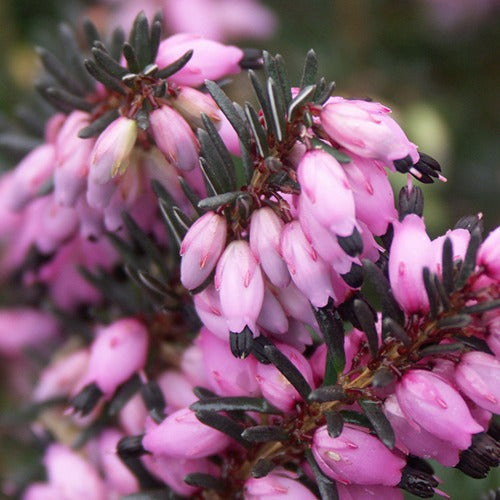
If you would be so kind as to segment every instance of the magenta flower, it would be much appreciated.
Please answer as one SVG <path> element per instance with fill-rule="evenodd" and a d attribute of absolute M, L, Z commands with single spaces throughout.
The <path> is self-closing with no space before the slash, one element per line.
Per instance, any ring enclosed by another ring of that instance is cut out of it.
<path fill-rule="evenodd" d="M 145 449 L 153 454 L 186 459 L 193 459 L 206 457 L 221 452 L 230 444 L 230 438 L 218 431 L 201 423 L 192 410 L 185 408 L 173 413 L 163 420 L 159 425 L 151 427 L 143 437 L 142 444 Z"/>
<path fill-rule="evenodd" d="M 359 100 L 348 100 L 341 97 L 334 97 L 329 99 L 321 113 L 321 123 L 331 139 L 353 153 L 363 157 L 382 161 L 387 166 L 392 166 L 394 161 L 410 158 L 413 164 L 419 160 L 419 155 L 416 146 L 410 142 L 398 124 L 388 115 L 390 109 L 378 103 Z"/>
<path fill-rule="evenodd" d="M 495 357 L 485 353 L 473 351 L 464 354 L 456 368 L 455 373 L 455 380 L 460 390 L 480 407 L 485 409 L 493 413 L 500 414 L 500 361 Z"/>
<path fill-rule="evenodd" d="M 500 280 L 500 227 L 498 227 L 489 234 L 480 247 L 477 256 L 477 263 L 485 268 L 485 273 L 493 279 Z"/>
<path fill-rule="evenodd" d="M 425 290 L 422 273 L 424 267 L 429 265 L 429 256 L 431 249 L 431 242 L 426 232 L 423 220 L 414 214 L 408 214 L 403 221 L 394 223 L 394 235 L 389 256 L 389 276 L 393 293 L 395 298 L 407 313 L 426 312 L 429 308 L 428 298 Z"/>
<path fill-rule="evenodd" d="M 338 438 L 330 438 L 326 426 L 318 428 L 314 435 L 312 449 L 313 454 L 321 470 L 328 476 L 343 484 L 379 485 L 394 486 L 398 484 L 401 479 L 401 472 L 406 463 L 404 459 L 387 449 L 383 443 L 377 438 L 361 428 L 354 427 L 350 425 L 345 425 L 341 434 Z M 379 464 L 375 468 L 373 464 Z"/>
<path fill-rule="evenodd" d="M 403 500 L 404 497 L 401 488 L 379 485 L 363 485 L 351 484 L 349 485 L 337 484 L 337 487 L 339 496 L 339 500 L 372 500 L 376 499 L 393 500 Z"/>
<path fill-rule="evenodd" d="M 220 302 L 219 295 L 213 284 L 211 284 L 199 293 L 195 294 L 193 298 L 196 311 L 202 322 L 212 333 L 221 339 L 227 341 L 229 337 L 229 329 L 225 318 L 222 312 L 222 308 Z"/>
<path fill-rule="evenodd" d="M 283 308 L 279 301 L 268 286 L 265 289 L 263 304 L 257 321 L 259 326 L 270 333 L 280 335 L 286 333 L 289 327 L 289 323 L 287 317 Z"/>
<path fill-rule="evenodd" d="M 442 260 L 443 244 L 447 237 L 452 241 L 453 255 L 452 257 L 454 262 L 460 259 L 463 260 L 465 256 L 470 237 L 470 232 L 464 229 L 458 228 L 460 229 L 449 230 L 443 235 L 436 238 L 431 242 L 430 251 L 429 267 L 433 272 L 437 272 L 440 277 L 442 274 Z"/>
<path fill-rule="evenodd" d="M 255 333 L 257 319 L 261 309 L 264 297 L 264 282 L 261 270 L 247 242 L 243 240 L 237 240 L 230 243 L 222 255 L 217 265 L 215 279 L 215 287 L 219 290 L 221 307 L 230 331 L 239 333 L 247 326 Z"/>
<path fill-rule="evenodd" d="M 235 46 L 229 46 L 191 34 L 178 34 L 161 41 L 155 63 L 161 68 L 173 63 L 188 51 L 193 49 L 193 55 L 189 62 L 169 79 L 178 85 L 201 86 L 206 79 L 216 80 L 226 75 L 240 72 L 239 63 L 243 56 L 243 51 Z"/>
<path fill-rule="evenodd" d="M 282 499 L 295 500 L 313 500 L 317 498 L 309 489 L 296 480 L 295 475 L 290 472 L 283 469 L 276 469 L 270 474 L 261 478 L 251 478 L 246 481 L 244 487 L 244 496 L 245 500 L 260 500 L 264 498 L 267 500 L 278 500 Z"/>
<path fill-rule="evenodd" d="M 422 370 L 409 370 L 396 386 L 396 394 L 398 402 L 406 418 L 417 427 L 421 427 L 428 432 L 462 450 L 470 446 L 473 434 L 481 432 L 482 428 L 472 417 L 466 403 L 457 391 L 442 378 L 430 372 Z"/>
<path fill-rule="evenodd" d="M 225 218 L 211 211 L 201 216 L 190 228 L 184 238 L 180 249 L 181 261 L 181 282 L 189 290 L 199 287 L 209 276 L 215 267 L 225 247 L 227 232 L 227 224 Z"/>

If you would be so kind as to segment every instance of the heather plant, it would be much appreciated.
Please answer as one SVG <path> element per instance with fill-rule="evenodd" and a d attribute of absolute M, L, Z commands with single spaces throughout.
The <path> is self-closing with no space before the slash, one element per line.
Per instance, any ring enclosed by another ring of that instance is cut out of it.
<path fill-rule="evenodd" d="M 69 27 L 59 30 L 69 54 L 65 62 L 43 48 L 38 51 L 48 76 L 37 86 L 42 96 L 58 110 L 45 125 L 45 140 L 0 179 L 2 222 L 0 267 L 5 282 L 27 291 L 0 312 L 0 350 L 12 375 L 20 362 L 39 378 L 33 388 L 27 380 L 13 387 L 33 402 L 28 410 L 30 438 L 43 448 L 44 477 L 4 485 L 4 490 L 28 500 L 55 498 L 321 498 L 326 499 L 403 498 L 403 490 L 422 498 L 448 494 L 433 470 L 430 459 L 475 478 L 485 477 L 499 462 L 499 313 L 499 228 L 483 238 L 481 216 L 464 216 L 447 233 L 432 240 L 425 227 L 423 194 L 418 184 L 444 180 L 439 163 L 412 143 L 384 105 L 372 101 L 339 97 L 332 81 L 318 77 L 318 62 L 313 50 L 307 54 L 299 84 L 290 84 L 282 56 L 231 46 L 189 34 L 177 34 L 162 40 L 160 16 L 149 22 L 143 12 L 136 17 L 128 38 L 120 28 L 104 43 L 92 22 L 84 24 L 88 47 L 82 54 Z M 247 69 L 256 104 L 233 102 L 222 88 L 225 78 Z M 408 176 L 395 204 L 388 171 Z M 39 349 L 38 367 L 25 351 Z"/>

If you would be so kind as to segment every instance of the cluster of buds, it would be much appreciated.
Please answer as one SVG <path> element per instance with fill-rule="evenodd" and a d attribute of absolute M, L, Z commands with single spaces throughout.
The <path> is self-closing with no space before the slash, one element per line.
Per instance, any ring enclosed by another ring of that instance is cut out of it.
<path fill-rule="evenodd" d="M 32 431 L 45 445 L 47 480 L 25 485 L 24 499 L 91 497 L 106 500 L 123 496 L 221 498 L 403 498 L 402 489 L 426 499 L 442 492 L 428 458 L 476 478 L 485 477 L 500 461 L 499 429 L 491 415 L 500 413 L 499 228 L 482 241 L 480 217 L 466 217 L 444 235 L 431 241 L 424 226 L 422 190 L 411 182 L 443 180 L 438 162 L 418 151 L 382 104 L 331 96 L 334 84 L 316 77 L 317 61 L 312 50 L 307 56 L 299 88 L 289 86 L 283 59 L 182 34 L 160 41 L 160 20 L 150 26 L 142 13 L 136 18 L 128 43 L 118 29 L 108 50 L 90 23 L 85 26 L 94 60 L 71 59 L 74 71 L 69 74 L 51 53 L 40 51 L 45 66 L 62 87 L 42 84 L 41 93 L 61 110 L 46 125 L 46 142 L 1 179 L 5 275 L 21 267 L 24 284 L 47 283 L 51 288 L 33 291 L 23 306 L 0 312 L 0 351 L 17 362 L 24 348 L 45 346 L 46 365 L 31 395 L 38 420 Z M 260 109 L 234 104 L 214 81 L 245 66 L 257 66 L 263 61 L 265 82 L 251 69 L 249 75 Z M 409 175 L 396 205 L 386 169 Z M 9 338 L 12 320 L 23 327 L 15 342 Z M 24 262 L 32 245 L 39 250 L 32 262 Z M 61 30 L 69 48 L 76 46 L 66 29 Z M 19 235 L 15 228 L 26 221 Z M 58 343 L 57 355 L 48 359 Z"/>

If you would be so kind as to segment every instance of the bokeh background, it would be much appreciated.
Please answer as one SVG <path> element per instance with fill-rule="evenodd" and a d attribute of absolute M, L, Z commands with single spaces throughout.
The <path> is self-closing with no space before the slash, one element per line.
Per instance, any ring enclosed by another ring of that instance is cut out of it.
<path fill-rule="evenodd" d="M 500 117 L 500 0 L 312 0 L 308 2 L 285 0 L 264 0 L 263 4 L 271 11 L 266 20 L 250 20 L 243 38 L 233 35 L 231 42 L 281 53 L 286 60 L 291 82 L 298 82 L 304 57 L 309 48 L 315 48 L 320 64 L 320 73 L 337 82 L 336 92 L 345 97 L 368 97 L 388 105 L 413 142 L 440 161 L 448 182 L 424 186 L 426 203 L 424 215 L 432 237 L 451 227 L 462 215 L 483 213 L 486 231 L 500 224 Z M 40 109 L 33 97 L 33 84 L 40 69 L 33 46 L 40 45 L 60 51 L 55 38 L 57 24 L 64 19 L 75 27 L 88 15 L 103 29 L 136 8 L 153 9 L 161 0 L 91 1 L 63 0 L 0 0 L 0 134 L 21 123 L 19 118 L 27 109 L 43 115 L 47 110 Z M 500 474 L 491 473 L 488 479 L 479 482 L 464 479 L 461 473 L 439 469 L 438 473 L 445 481 L 446 491 L 459 500 L 480 499 L 482 493 L 500 484 Z M 22 473 L 28 456 L 17 447 L 6 429 L 0 429 L 0 475 Z M 247 99 L 250 88 L 246 75 L 237 76 L 228 91 L 237 100 Z M 0 169 L 8 168 L 16 158 L 0 152 Z M 251 28 L 262 35 L 267 30 L 269 34 L 263 38 L 250 38 Z M 4 401 L 0 408 L 5 408 L 10 402 Z M 269 23 L 265 30 L 260 23 Z"/>

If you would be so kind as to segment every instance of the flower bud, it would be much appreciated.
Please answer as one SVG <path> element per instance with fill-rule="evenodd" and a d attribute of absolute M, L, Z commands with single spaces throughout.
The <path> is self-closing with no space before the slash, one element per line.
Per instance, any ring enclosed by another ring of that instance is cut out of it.
<path fill-rule="evenodd" d="M 280 335 L 287 332 L 289 325 L 288 320 L 282 306 L 278 300 L 267 286 L 265 289 L 263 304 L 257 321 L 259 326 L 271 333 Z"/>
<path fill-rule="evenodd" d="M 440 377 L 430 372 L 422 370 L 409 370 L 402 378 L 396 387 L 396 394 L 398 402 L 407 420 L 416 426 L 422 428 L 440 439 L 448 441 L 454 446 L 462 450 L 470 446 L 472 439 L 472 435 L 483 430 L 481 426 L 473 419 L 465 402 L 458 392 Z"/>
<path fill-rule="evenodd" d="M 297 287 L 311 302 L 314 306 L 319 307 L 325 306 L 329 298 L 334 296 L 331 281 L 329 267 L 317 253 L 307 240 L 301 228 L 299 221 L 294 221 L 285 225 L 281 237 L 281 252 L 286 263 L 293 281 Z"/>
<path fill-rule="evenodd" d="M 455 373 L 455 380 L 460 390 L 479 406 L 493 413 L 500 414 L 500 361 L 493 356 L 485 353 L 472 351 L 464 354 L 456 368 Z"/>
<path fill-rule="evenodd" d="M 493 231 L 491 232 L 481 245 L 478 251 L 477 260 L 478 265 L 483 266 L 487 275 L 493 279 L 500 280 L 500 227 L 498 227 Z"/>
<path fill-rule="evenodd" d="M 188 408 L 184 408 L 173 413 L 163 420 L 160 424 L 149 429 L 143 437 L 142 442 L 144 449 L 156 455 L 164 455 L 172 457 L 192 459 L 206 457 L 220 452 L 230 444 L 230 438 L 221 432 L 203 424 L 198 420 L 194 412 Z"/>
<path fill-rule="evenodd" d="M 215 267 L 225 247 L 227 232 L 227 224 L 225 218 L 211 211 L 209 211 L 202 216 L 190 227 L 183 240 L 180 248 L 181 262 L 181 282 L 189 290 L 199 287 L 209 276 Z"/>
<path fill-rule="evenodd" d="M 243 331 L 246 325 L 255 333 L 257 319 L 260 313 L 264 297 L 264 282 L 261 270 L 247 242 L 243 240 L 238 240 L 230 243 L 225 250 L 217 265 L 215 279 L 215 286 L 219 292 L 222 311 L 226 319 L 230 331 L 238 333 Z"/>
<path fill-rule="evenodd" d="M 452 243 L 453 254 L 452 258 L 454 262 L 459 259 L 463 260 L 465 256 L 470 237 L 470 232 L 464 229 L 458 228 L 460 229 L 449 230 L 443 235 L 432 240 L 430 250 L 429 267 L 433 272 L 437 272 L 440 277 L 442 274 L 442 259 L 443 247 L 446 237 L 450 239 Z"/>
<path fill-rule="evenodd" d="M 419 158 L 416 146 L 410 142 L 401 128 L 388 114 L 391 110 L 379 103 L 359 100 L 348 100 L 341 97 L 335 97 L 330 99 L 321 112 L 321 123 L 327 133 L 332 140 L 361 157 L 383 161 L 386 166 L 392 166 L 394 161 L 405 159 L 409 156 L 409 164 L 415 164 Z"/>
<path fill-rule="evenodd" d="M 378 485 L 359 485 L 355 484 L 345 485 L 337 483 L 337 485 L 339 500 L 373 500 L 377 499 L 390 500 L 403 500 L 404 497 L 401 489 L 397 487 Z"/>
<path fill-rule="evenodd" d="M 429 264 L 429 257 L 431 242 L 426 232 L 423 220 L 414 214 L 410 214 L 400 223 L 394 221 L 394 233 L 389 256 L 389 276 L 392 289 L 395 298 L 407 313 L 425 312 L 429 311 L 429 303 L 422 276 L 423 268 Z"/>
<path fill-rule="evenodd" d="M 173 63 L 188 51 L 193 49 L 193 55 L 187 64 L 179 71 L 168 79 L 180 85 L 197 86 L 202 85 L 206 79 L 215 80 L 227 75 L 240 72 L 239 63 L 243 56 L 243 51 L 235 46 L 229 46 L 191 34 L 184 33 L 175 35 L 163 40 L 160 44 L 155 62 L 161 68 Z"/>
<path fill-rule="evenodd" d="M 195 294 L 193 298 L 196 311 L 202 322 L 212 333 L 221 339 L 227 341 L 229 337 L 229 330 L 226 319 L 222 313 L 222 310 L 218 293 L 213 284 L 207 287 L 199 293 Z"/>
<path fill-rule="evenodd" d="M 198 152 L 199 148 L 198 141 L 189 125 L 179 113 L 170 107 L 165 105 L 152 111 L 150 115 L 151 130 L 157 146 L 171 163 L 182 170 L 187 171 L 191 170 L 199 165 L 199 161 Z"/>
<path fill-rule="evenodd" d="M 301 188 L 301 197 L 306 196 L 309 202 L 308 207 L 320 224 L 328 228 L 332 233 L 342 236 L 349 236 L 353 231 L 356 223 L 354 197 L 344 170 L 335 158 L 323 150 L 318 149 L 306 152 L 299 163 L 297 175 Z"/>
<path fill-rule="evenodd" d="M 148 333 L 145 327 L 137 320 L 130 318 L 125 318 L 116 321 L 101 330 L 91 347 L 89 365 L 84 384 L 95 382 L 101 391 L 107 396 L 113 394 L 117 387 L 127 380 L 135 373 L 143 368 L 146 360 L 148 343 Z"/>
<path fill-rule="evenodd" d="M 109 124 L 106 128 L 99 136 L 92 151 L 90 159 L 90 176 L 94 182 L 101 184 L 105 184 L 118 174 L 122 174 L 127 168 L 129 164 L 129 156 L 135 144 L 138 130 L 136 121 L 125 117 L 120 117 Z"/>
<path fill-rule="evenodd" d="M 193 130 L 204 127 L 201 117 L 202 113 L 207 115 L 217 128 L 220 124 L 220 111 L 212 97 L 193 88 L 185 86 L 179 86 L 176 97 L 169 102 L 173 107 L 186 121 Z"/>
<path fill-rule="evenodd" d="M 319 427 L 314 434 L 312 449 L 313 454 L 320 468 L 328 477 L 347 485 L 352 483 L 364 485 L 377 485 L 394 486 L 399 483 L 406 461 L 390 451 L 378 438 L 361 429 L 348 425 L 344 425 L 342 432 L 337 438 L 330 438 L 326 426 Z"/>
<path fill-rule="evenodd" d="M 311 491 L 302 484 L 298 482 L 292 473 L 282 469 L 276 470 L 264 477 L 260 478 L 251 478 L 246 481 L 244 487 L 244 496 L 245 500 L 260 500 L 264 498 L 267 500 L 277 500 L 281 499 L 296 500 L 313 500 L 317 498 Z"/>
<path fill-rule="evenodd" d="M 257 258 L 264 272 L 270 281 L 276 286 L 280 288 L 287 286 L 290 281 L 290 276 L 287 267 L 280 254 L 280 237 L 284 224 L 283 222 L 270 207 L 264 207 L 257 210 L 252 214 L 249 240 L 250 246 L 254 254 Z"/>

